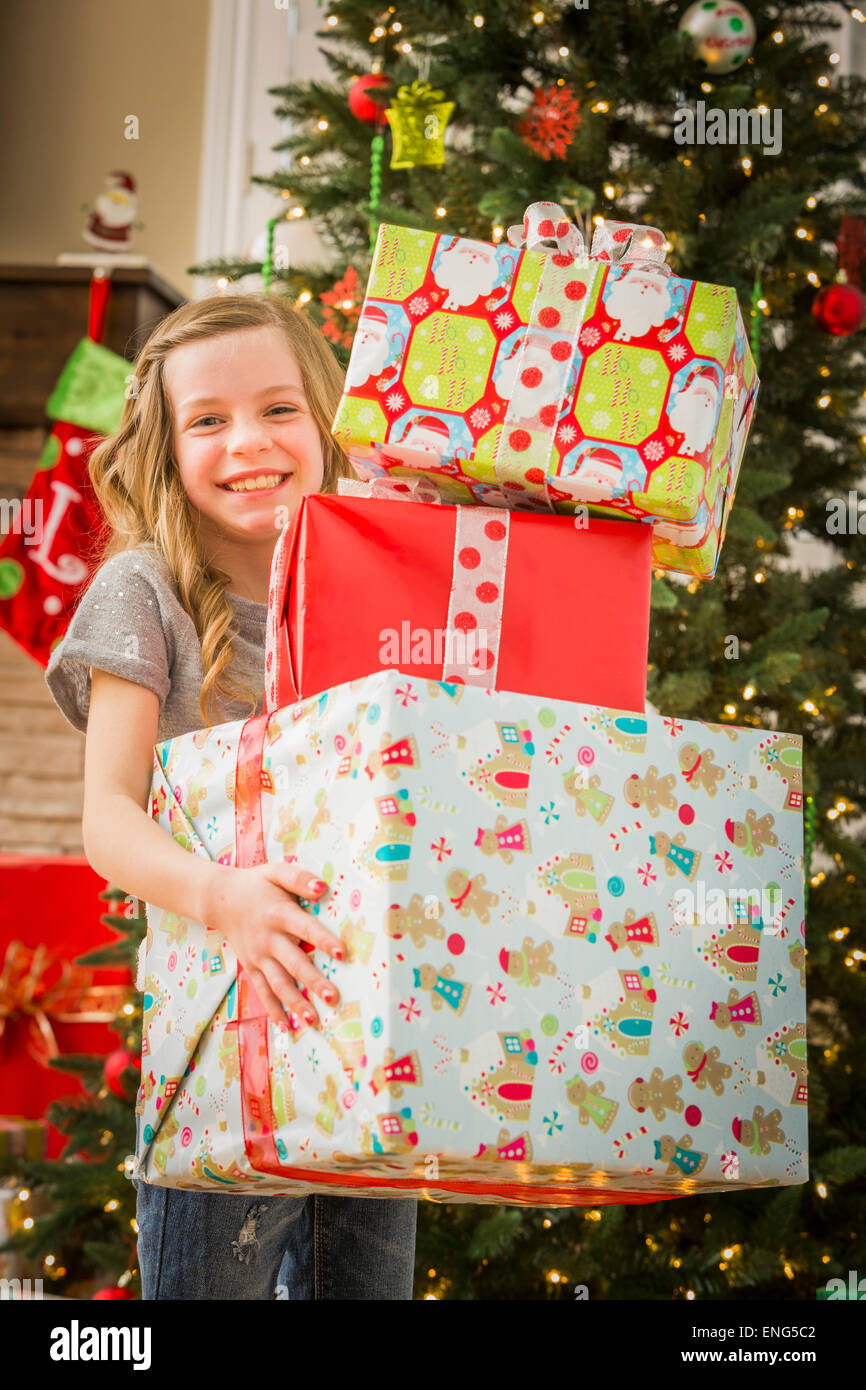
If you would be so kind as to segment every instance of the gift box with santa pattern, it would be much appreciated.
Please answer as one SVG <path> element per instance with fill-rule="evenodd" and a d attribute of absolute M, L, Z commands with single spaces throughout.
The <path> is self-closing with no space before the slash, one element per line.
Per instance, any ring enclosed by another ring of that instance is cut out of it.
<path fill-rule="evenodd" d="M 581 235 L 555 203 L 534 203 L 501 245 L 382 224 L 334 430 L 361 477 L 416 475 L 432 478 L 449 501 L 571 513 L 578 509 L 652 525 L 654 566 L 707 579 L 714 575 L 760 385 L 734 288 L 682 279 L 665 262 L 665 235 L 653 227 L 610 221 L 597 223 L 589 255 Z"/>

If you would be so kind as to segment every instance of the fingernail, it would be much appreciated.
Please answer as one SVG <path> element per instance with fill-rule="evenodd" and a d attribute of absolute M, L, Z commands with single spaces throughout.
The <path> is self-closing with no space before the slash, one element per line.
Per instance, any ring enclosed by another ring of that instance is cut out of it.
<path fill-rule="evenodd" d="M 313 879 L 311 885 L 311 891 L 317 894 L 324 892 L 327 888 L 327 883 L 319 879 Z"/>
<path fill-rule="evenodd" d="M 316 1015 L 310 1011 L 306 1011 L 305 1014 L 306 1021 L 310 1024 L 314 1024 L 316 1021 Z"/>
<path fill-rule="evenodd" d="M 335 1001 L 337 996 L 335 991 L 329 989 L 324 992 L 324 996 L 327 1002 L 332 1003 Z"/>
<path fill-rule="evenodd" d="M 336 959 L 343 960 L 345 956 L 345 949 L 341 946 L 335 946 L 333 953 Z"/>

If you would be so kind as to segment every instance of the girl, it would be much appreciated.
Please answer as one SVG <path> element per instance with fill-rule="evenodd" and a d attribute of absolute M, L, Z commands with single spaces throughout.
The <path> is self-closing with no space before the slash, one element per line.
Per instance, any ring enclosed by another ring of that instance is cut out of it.
<path fill-rule="evenodd" d="M 218 865 L 186 853 L 148 814 L 154 744 L 166 738 L 262 712 L 268 581 L 275 542 L 304 494 L 335 491 L 338 476 L 350 476 L 349 462 L 329 433 L 343 387 L 340 370 L 324 338 L 307 317 L 280 298 L 256 295 L 209 298 L 182 306 L 158 324 L 138 355 L 119 433 L 96 448 L 88 466 L 112 533 L 105 555 L 45 671 L 50 693 L 70 722 L 86 733 L 82 835 L 87 858 L 98 874 L 138 898 L 213 927 L 226 938 L 250 976 L 272 1022 L 285 1029 L 289 1007 L 319 1023 L 312 995 L 334 1004 L 339 994 L 297 942 L 306 941 L 339 959 L 343 943 L 297 904 L 299 896 L 317 900 L 327 887 L 297 865 L 275 862 L 244 869 Z M 417 1201 L 325 1195 L 261 1198 L 163 1188 L 137 1181 L 138 1252 L 144 1299 L 269 1299 L 280 1280 L 280 1296 L 295 1299 L 411 1299 Z"/>

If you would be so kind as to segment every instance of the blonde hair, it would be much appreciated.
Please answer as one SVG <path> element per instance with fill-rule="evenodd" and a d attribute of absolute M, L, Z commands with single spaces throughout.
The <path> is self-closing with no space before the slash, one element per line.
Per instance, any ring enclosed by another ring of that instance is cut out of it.
<path fill-rule="evenodd" d="M 215 296 L 182 305 L 157 324 L 133 363 L 133 389 L 127 396 L 118 433 L 96 446 L 88 463 L 94 489 L 112 533 L 101 559 L 106 560 L 118 553 L 150 543 L 166 563 L 181 602 L 194 624 L 201 644 L 204 679 L 198 703 L 205 725 L 220 722 L 216 692 L 232 699 L 250 699 L 250 715 L 262 694 L 236 682 L 231 673 L 233 610 L 225 591 L 232 577 L 209 562 L 198 534 L 197 512 L 188 499 L 173 456 L 174 420 L 163 373 L 166 356 L 176 347 L 222 334 L 260 327 L 275 327 L 282 335 L 300 370 L 307 403 L 320 432 L 324 467 L 321 492 L 335 493 L 338 478 L 355 476 L 346 455 L 329 432 L 342 394 L 344 374 L 318 326 L 282 297 L 256 294 Z"/>

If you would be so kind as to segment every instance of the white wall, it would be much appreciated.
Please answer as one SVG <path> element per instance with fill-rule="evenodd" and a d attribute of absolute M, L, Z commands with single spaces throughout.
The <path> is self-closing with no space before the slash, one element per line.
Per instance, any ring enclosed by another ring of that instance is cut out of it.
<path fill-rule="evenodd" d="M 86 218 L 80 207 L 100 194 L 108 171 L 126 169 L 137 179 L 142 230 L 136 231 L 132 250 L 148 257 L 181 293 L 192 294 L 195 282 L 184 271 L 194 261 L 203 112 L 209 0 L 150 0 L 139 6 L 108 0 L 4 0 L 0 4 L 0 100 L 4 104 L 0 131 L 0 257 L 5 263 L 54 264 L 59 253 L 89 251 L 80 234 Z M 128 115 L 139 117 L 139 139 L 126 139 Z"/>

